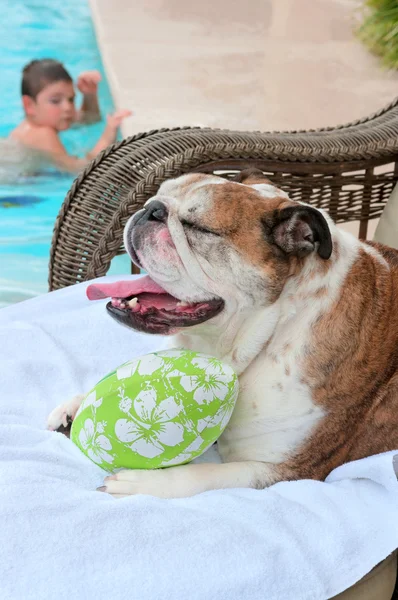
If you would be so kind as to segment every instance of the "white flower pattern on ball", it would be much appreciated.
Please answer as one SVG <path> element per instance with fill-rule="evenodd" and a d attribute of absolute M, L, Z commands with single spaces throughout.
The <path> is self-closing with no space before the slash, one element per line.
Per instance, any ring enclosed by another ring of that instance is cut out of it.
<path fill-rule="evenodd" d="M 199 353 L 177 349 L 173 349 L 136 358 L 122 365 L 103 378 L 85 398 L 72 427 L 71 438 L 89 458 L 110 472 L 116 468 L 160 468 L 188 462 L 205 451 L 223 431 L 233 411 L 238 392 L 237 378 L 232 368 L 218 359 Z"/>
<path fill-rule="evenodd" d="M 234 408 L 238 393 L 237 387 L 234 392 L 230 394 L 230 396 L 227 401 L 222 404 L 214 416 L 208 416 L 203 419 L 199 419 L 197 423 L 197 428 L 198 432 L 202 432 L 204 429 L 214 427 L 219 427 L 222 432 L 224 430 L 230 418 Z"/>
<path fill-rule="evenodd" d="M 191 363 L 200 369 L 203 369 L 207 371 L 211 371 L 214 373 L 222 373 L 225 375 L 225 372 L 223 373 L 223 366 L 218 359 L 214 358 L 210 358 L 207 356 L 204 357 L 199 355 L 192 359 Z M 228 381 L 232 380 L 232 376 Z"/>
<path fill-rule="evenodd" d="M 203 373 L 191 376 L 187 375 L 181 377 L 180 383 L 187 392 L 194 392 L 193 398 L 199 404 L 208 404 L 216 398 L 223 401 L 229 391 L 229 383 L 233 377 L 232 369 L 230 376 L 225 373 L 221 372 L 218 364 L 202 358 L 197 357 L 191 361 L 198 367 L 202 369 Z"/>
<path fill-rule="evenodd" d="M 106 427 L 107 423 L 104 421 L 99 421 L 96 425 L 96 432 L 99 433 L 103 433 Z"/>
<path fill-rule="evenodd" d="M 112 449 L 111 443 L 107 437 L 101 433 L 98 434 L 99 428 L 95 429 L 93 420 L 87 418 L 79 434 L 79 440 L 82 446 L 89 456 L 96 464 L 100 464 L 104 461 L 110 464 L 113 463 L 114 459 L 107 451 Z"/>
<path fill-rule="evenodd" d="M 132 405 L 132 399 L 126 395 L 125 394 L 123 387 L 119 387 L 118 390 L 118 394 L 121 399 L 119 403 L 119 407 L 121 411 L 125 413 L 129 413 L 130 410 Z"/>
<path fill-rule="evenodd" d="M 152 388 L 140 393 L 134 400 L 134 408 L 138 418 L 134 417 L 130 414 L 130 419 L 119 419 L 115 425 L 115 434 L 120 441 L 129 443 L 132 450 L 147 458 L 153 458 L 163 453 L 166 446 L 174 446 L 182 442 L 184 437 L 184 426 L 170 421 L 179 414 L 182 409 L 171 396 L 157 404 L 157 392 Z"/>
<path fill-rule="evenodd" d="M 161 357 L 155 354 L 149 354 L 151 355 L 146 355 L 138 359 L 132 360 L 118 368 L 116 372 L 118 380 L 129 378 L 133 376 L 136 371 L 140 376 L 147 375 L 151 375 L 163 366 L 164 362 Z"/>
<path fill-rule="evenodd" d="M 100 398 L 97 399 L 95 390 L 93 390 L 85 397 L 78 410 L 75 416 L 75 419 L 84 410 L 90 406 L 92 406 L 93 410 L 97 408 L 102 405 L 103 400 L 104 399 Z"/>

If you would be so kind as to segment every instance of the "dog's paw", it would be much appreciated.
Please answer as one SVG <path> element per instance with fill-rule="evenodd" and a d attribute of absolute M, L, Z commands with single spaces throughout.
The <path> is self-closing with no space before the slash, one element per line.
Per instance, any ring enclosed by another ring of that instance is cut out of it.
<path fill-rule="evenodd" d="M 170 480 L 164 471 L 160 470 L 123 470 L 113 475 L 106 478 L 102 487 L 98 488 L 99 491 L 108 493 L 116 498 L 121 498 L 132 495 L 140 494 L 149 495 L 162 498 L 171 498 L 175 497 L 173 487 Z"/>
<path fill-rule="evenodd" d="M 116 498 L 122 498 L 126 496 L 141 494 L 170 499 L 188 497 L 205 491 L 209 489 L 214 489 L 214 486 L 206 475 L 209 467 L 201 468 L 205 465 L 197 465 L 188 464 L 163 469 L 145 470 L 123 470 L 113 475 L 106 477 L 103 486 L 97 490 L 108 493 Z M 214 471 L 210 467 L 210 475 Z"/>
<path fill-rule="evenodd" d="M 71 423 L 74 419 L 77 412 L 85 396 L 80 394 L 75 396 L 70 400 L 56 407 L 50 414 L 47 420 L 47 430 L 55 431 L 62 427 L 66 429 Z"/>

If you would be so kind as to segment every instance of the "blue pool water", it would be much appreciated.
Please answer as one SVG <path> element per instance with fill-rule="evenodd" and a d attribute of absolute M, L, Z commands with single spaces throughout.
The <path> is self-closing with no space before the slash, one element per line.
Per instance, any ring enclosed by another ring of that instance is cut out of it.
<path fill-rule="evenodd" d="M 101 111 L 104 116 L 112 110 L 112 101 L 96 41 L 87 0 L 67 0 L 61 3 L 50 0 L 1 0 L 0 43 L 1 84 L 0 105 L 0 137 L 7 137 L 10 132 L 23 118 L 20 96 L 20 80 L 22 67 L 34 58 L 52 58 L 62 61 L 74 79 L 83 70 L 98 69 L 103 77 L 99 91 Z M 55 173 L 22 179 L 13 185 L 0 185 L 0 307 L 22 300 L 47 291 L 48 259 L 54 221 L 64 198 L 73 180 L 73 176 Z M 103 130 L 104 122 L 81 127 L 62 133 L 61 139 L 71 154 L 82 156 L 93 147 Z M 113 264 L 112 272 L 123 271 L 128 273 L 127 263 L 123 256 Z M 82 99 L 78 95 L 77 102 L 78 108 Z"/>

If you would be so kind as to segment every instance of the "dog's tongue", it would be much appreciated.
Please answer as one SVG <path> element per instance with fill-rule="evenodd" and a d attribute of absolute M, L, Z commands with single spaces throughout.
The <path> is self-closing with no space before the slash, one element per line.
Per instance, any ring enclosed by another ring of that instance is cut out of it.
<path fill-rule="evenodd" d="M 138 279 L 127 281 L 123 281 L 112 283 L 101 283 L 89 285 L 86 290 L 86 294 L 89 300 L 97 300 L 107 298 L 126 298 L 130 296 L 135 296 L 144 292 L 155 294 L 166 294 L 167 292 L 156 283 L 148 276 L 145 276 Z"/>

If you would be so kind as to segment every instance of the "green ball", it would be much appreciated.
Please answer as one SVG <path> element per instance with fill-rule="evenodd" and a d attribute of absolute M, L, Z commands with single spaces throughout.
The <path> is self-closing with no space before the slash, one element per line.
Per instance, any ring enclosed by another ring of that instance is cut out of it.
<path fill-rule="evenodd" d="M 109 472 L 120 468 L 137 469 L 154 469 L 183 464 L 189 462 L 203 453 L 217 440 L 225 428 L 232 414 L 238 394 L 238 378 L 232 368 L 217 359 L 200 353 L 183 350 L 166 350 L 145 355 L 125 363 L 98 382 L 85 398 L 74 419 L 71 430 L 71 440 L 93 461 Z"/>

